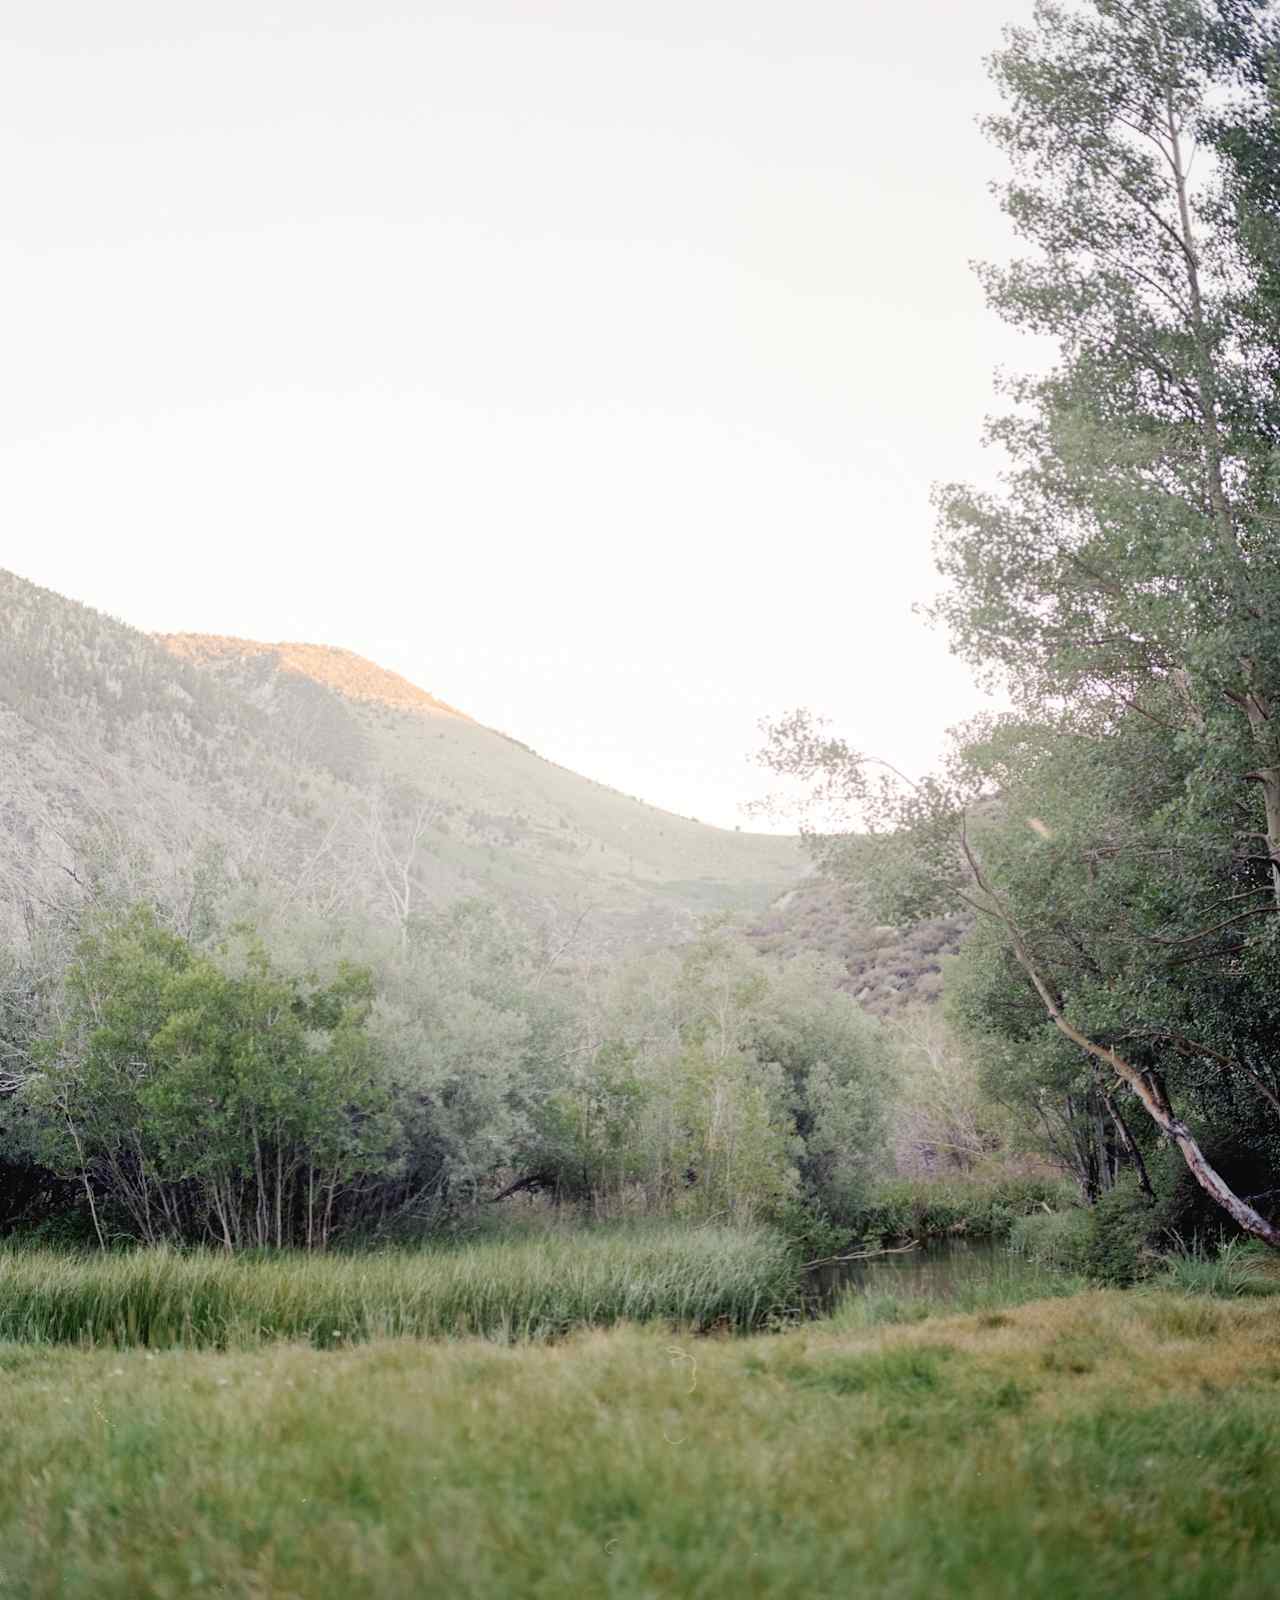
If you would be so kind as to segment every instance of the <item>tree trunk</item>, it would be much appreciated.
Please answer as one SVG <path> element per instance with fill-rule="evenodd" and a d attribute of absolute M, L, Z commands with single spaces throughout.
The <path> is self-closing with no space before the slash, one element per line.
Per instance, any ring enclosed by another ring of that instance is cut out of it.
<path fill-rule="evenodd" d="M 1012 933 L 1015 956 L 1026 971 L 1057 1029 L 1066 1037 L 1093 1057 L 1109 1066 L 1132 1088 L 1159 1129 L 1179 1147 L 1187 1166 L 1200 1185 L 1243 1230 L 1280 1250 L 1280 1230 L 1233 1192 L 1208 1161 L 1189 1127 L 1177 1117 L 1155 1075 L 1142 1072 L 1109 1047 L 1089 1039 L 1066 1018 L 1058 1001 L 1040 975 L 1016 932 Z"/>
<path fill-rule="evenodd" d="M 973 880 L 986 902 L 971 901 L 975 908 L 998 919 L 1006 929 L 1015 958 L 1022 967 L 1058 1031 L 1094 1059 L 1109 1067 L 1133 1090 L 1159 1129 L 1178 1146 L 1186 1165 L 1202 1188 L 1242 1229 L 1280 1250 L 1280 1229 L 1233 1192 L 1205 1156 L 1189 1127 L 1177 1117 L 1156 1075 L 1140 1070 L 1110 1047 L 1090 1039 L 1065 1016 L 1062 1001 L 1038 969 L 1013 918 L 991 886 L 968 839 L 962 821 L 959 845 Z"/>
<path fill-rule="evenodd" d="M 1104 1102 L 1117 1132 L 1121 1146 L 1135 1167 L 1138 1183 L 1141 1190 L 1154 1205 L 1156 1199 L 1142 1155 L 1122 1115 L 1107 1090 L 1103 1087 L 1101 1091 Z"/>

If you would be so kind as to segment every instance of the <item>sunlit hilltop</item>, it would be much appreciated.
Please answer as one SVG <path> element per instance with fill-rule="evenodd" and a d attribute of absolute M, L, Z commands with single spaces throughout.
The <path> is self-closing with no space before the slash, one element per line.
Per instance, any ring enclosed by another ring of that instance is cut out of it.
<path fill-rule="evenodd" d="M 168 633 L 155 636 L 174 655 L 202 664 L 216 665 L 219 661 L 241 661 L 261 656 L 273 658 L 278 669 L 304 676 L 351 699 L 394 708 L 469 719 L 466 714 L 445 703 L 398 674 L 348 650 L 338 647 L 297 642 L 266 643 L 221 635 L 194 633 Z"/>

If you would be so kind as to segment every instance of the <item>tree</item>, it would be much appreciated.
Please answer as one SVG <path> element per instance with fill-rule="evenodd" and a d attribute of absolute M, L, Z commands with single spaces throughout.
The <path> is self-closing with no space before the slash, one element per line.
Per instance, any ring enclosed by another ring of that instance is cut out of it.
<path fill-rule="evenodd" d="M 988 1159 L 1006 1143 L 997 1100 L 982 1093 L 977 1047 L 953 1024 L 941 1005 L 916 1003 L 886 1025 L 893 1048 L 893 1087 L 890 1137 L 899 1174 L 969 1171 Z"/>
<path fill-rule="evenodd" d="M 1049 375 L 1006 384 L 1015 409 L 989 427 L 1011 464 L 999 495 L 949 484 L 939 491 L 939 565 L 949 587 L 935 611 L 963 657 L 1007 686 L 1019 710 L 1002 728 L 970 730 L 951 771 L 914 788 L 874 783 L 865 757 L 798 717 L 774 730 L 773 759 L 904 832 L 878 856 L 902 908 L 961 897 L 987 918 L 1041 1013 L 1109 1092 L 1117 1080 L 1179 1149 L 1198 1182 L 1242 1228 L 1280 1246 L 1280 1231 L 1226 1183 L 1171 1097 L 1170 1079 L 1211 1065 L 1246 1078 L 1270 1114 L 1272 1096 L 1243 1051 L 1170 1023 L 1185 956 L 1222 1005 L 1249 1005 L 1255 1025 L 1268 1012 L 1280 883 L 1280 507 L 1275 466 L 1280 435 L 1280 309 L 1260 241 L 1274 221 L 1280 134 L 1267 94 L 1277 56 L 1269 5 L 1253 0 L 1095 0 L 1076 8 L 1040 0 L 1032 29 L 1013 29 L 991 65 L 1007 107 L 986 126 L 1013 164 L 1002 204 L 1033 255 L 1004 268 L 981 269 L 991 302 L 1010 323 L 1055 339 L 1060 357 Z"/>
<path fill-rule="evenodd" d="M 52 1169 L 78 1177 L 102 1239 L 102 1204 L 117 1211 L 142 1240 L 210 1238 L 230 1249 L 248 1245 L 326 1245 L 347 1192 L 395 1165 L 399 1133 L 379 1052 L 366 1030 L 374 993 L 368 973 L 345 967 L 327 984 L 309 986 L 279 974 L 252 938 L 217 964 L 162 927 L 146 907 L 86 934 L 69 978 L 65 1024 L 45 1042 L 42 1069 L 27 1079 L 18 1097 L 41 1128 L 41 1153 Z"/>
<path fill-rule="evenodd" d="M 854 1206 L 883 1159 L 886 1042 L 879 1026 L 835 988 L 832 972 L 812 960 L 768 963 L 727 928 L 713 926 L 683 949 L 638 957 L 615 975 L 549 1097 L 538 1123 L 541 1141 L 530 1156 L 530 1172 L 564 1173 L 570 1194 L 581 1184 L 600 1198 L 636 1187 L 653 1209 L 745 1218 L 776 1213 L 802 1198 L 839 1215 Z"/>

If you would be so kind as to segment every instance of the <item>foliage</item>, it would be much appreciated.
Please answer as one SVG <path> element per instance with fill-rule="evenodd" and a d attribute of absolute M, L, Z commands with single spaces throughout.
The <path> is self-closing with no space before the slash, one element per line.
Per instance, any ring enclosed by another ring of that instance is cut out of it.
<path fill-rule="evenodd" d="M 955 1028 L 946 1008 L 917 1005 L 904 1009 L 887 1027 L 894 1048 L 891 1132 L 896 1169 L 900 1175 L 923 1176 L 960 1174 L 1015 1155 L 1015 1131 L 998 1098 L 987 1093 L 983 1080 L 988 1048 L 962 1029 Z"/>
<path fill-rule="evenodd" d="M 767 1217 L 804 1233 L 803 1211 L 849 1214 L 882 1166 L 890 1044 L 880 1027 L 831 986 L 829 972 L 808 959 L 774 967 L 722 924 L 682 949 L 552 975 L 535 937 L 491 903 L 462 902 L 380 940 L 363 924 L 319 952 L 314 928 L 271 926 L 272 949 L 243 925 L 201 948 L 146 904 L 118 911 L 109 902 L 87 922 L 62 971 L 52 971 L 42 1028 L 35 1024 L 0 1135 L 2 1225 L 43 1226 L 50 1208 L 77 1212 L 104 1245 L 110 1238 L 322 1247 L 334 1240 L 406 1238 L 453 1226 L 476 1206 L 520 1193 L 549 1195 L 600 1216 L 646 1214 L 748 1223 Z M 379 978 L 350 958 L 372 956 Z"/>
<path fill-rule="evenodd" d="M 1071 1272 L 1083 1271 L 1092 1233 L 1091 1213 L 1081 1207 L 1052 1212 L 1037 1211 L 1017 1219 L 1011 1227 L 1009 1237 L 1010 1250 L 1037 1266 Z"/>
<path fill-rule="evenodd" d="M 1089 1214 L 1089 1233 L 1083 1254 L 1082 1266 L 1090 1280 L 1110 1286 L 1124 1287 L 1150 1275 L 1156 1265 L 1154 1219 L 1149 1201 L 1131 1183 L 1123 1183 L 1099 1199 Z"/>
<path fill-rule="evenodd" d="M 53 1169 L 75 1176 L 120 1213 L 140 1239 L 206 1237 L 231 1246 L 325 1242 L 343 1193 L 394 1164 L 397 1131 L 380 1057 L 366 1030 L 373 994 L 368 973 L 345 968 L 328 984 L 307 989 L 275 972 L 262 949 L 250 941 L 230 970 L 197 953 L 142 908 L 84 937 L 69 979 L 66 1020 L 43 1054 L 43 1068 L 23 1085 L 19 1101 L 39 1122 L 38 1151 Z"/>
<path fill-rule="evenodd" d="M 624 965 L 579 1023 L 580 1043 L 569 1046 L 569 1065 L 550 1086 L 526 1164 L 567 1195 L 589 1195 L 604 1208 L 638 1197 L 647 1208 L 697 1217 L 783 1218 L 801 1202 L 841 1216 L 857 1205 L 882 1158 L 888 1048 L 880 1029 L 831 985 L 829 971 L 804 959 L 780 967 L 762 960 L 722 925 L 678 952 L 664 952 Z"/>
<path fill-rule="evenodd" d="M 1280 1244 L 1280 1231 L 1205 1153 L 1231 1135 L 1274 1163 L 1280 1131 L 1280 1087 L 1274 1075 L 1276 915 L 1280 899 L 1280 653 L 1280 570 L 1274 450 L 1280 427 L 1275 375 L 1280 325 L 1263 238 L 1272 222 L 1280 124 L 1271 116 L 1276 47 L 1270 8 L 1243 0 L 1095 0 L 1070 8 L 1042 1 L 1030 28 L 1013 28 L 991 66 L 1006 108 L 986 126 L 1011 163 L 1002 203 L 1029 255 L 981 273 L 993 306 L 1010 324 L 1053 339 L 1058 359 L 1046 376 L 1005 384 L 1012 409 L 989 428 L 1009 464 L 999 493 L 940 488 L 938 564 L 948 587 L 935 609 L 961 655 L 1008 694 L 1015 712 L 964 729 L 947 770 L 914 784 L 900 782 L 799 713 L 774 729 L 774 764 L 816 782 L 819 799 L 855 807 L 874 834 L 826 841 L 829 863 L 877 875 L 890 921 L 968 906 L 985 921 L 966 1002 L 970 1023 L 1003 1041 L 1008 1097 L 1041 1119 L 1045 1140 L 1076 1173 L 1085 1197 L 1108 1196 L 1123 1168 L 1145 1182 L 1143 1116 L 1177 1147 L 1203 1190 L 1243 1229 Z M 1192 180 L 1190 162 L 1197 143 L 1206 157 Z M 1100 1267 L 1122 1271 L 1101 1243 Z"/>
<path fill-rule="evenodd" d="M 920 1008 L 937 1000 L 942 990 L 946 960 L 956 952 L 973 919 L 967 914 L 927 919 L 901 927 L 882 923 L 866 884 L 850 876 L 811 874 L 779 898 L 767 912 L 750 922 L 746 936 L 761 954 L 788 959 L 801 954 L 818 955 L 836 967 L 838 986 L 873 1015 L 890 1019 L 908 1008 Z"/>
<path fill-rule="evenodd" d="M 856 1215 L 850 1219 L 850 1227 L 859 1238 L 892 1242 L 911 1239 L 923 1241 L 951 1236 L 979 1240 L 1006 1238 L 1016 1219 L 1048 1205 L 1070 1203 L 1061 1180 L 1041 1177 L 1010 1177 L 1001 1175 L 986 1179 L 979 1177 L 943 1180 L 893 1179 L 879 1183 Z"/>

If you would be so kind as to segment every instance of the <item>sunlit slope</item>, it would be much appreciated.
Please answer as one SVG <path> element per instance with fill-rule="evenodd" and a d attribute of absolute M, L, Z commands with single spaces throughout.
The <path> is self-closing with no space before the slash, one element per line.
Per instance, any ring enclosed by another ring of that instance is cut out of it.
<path fill-rule="evenodd" d="M 161 640 L 184 660 L 205 668 L 269 713 L 301 681 L 337 701 L 362 741 L 362 787 L 372 790 L 396 837 L 391 851 L 402 859 L 414 829 L 420 828 L 421 871 L 426 885 L 431 877 L 567 907 L 657 927 L 709 910 L 758 908 L 799 877 L 804 865 L 795 840 L 716 829 L 643 803 L 542 759 L 518 741 L 481 725 L 397 676 L 343 650 L 184 635 Z"/>
<path fill-rule="evenodd" d="M 580 917 L 606 945 L 681 936 L 707 911 L 761 909 L 803 873 L 795 841 L 720 830 L 663 812 L 554 765 L 397 676 L 347 651 L 303 644 L 270 645 L 201 636 L 154 637 L 10 574 L 0 572 L 0 919 L 10 929 L 43 903 L 86 895 L 103 875 L 120 894 L 188 898 L 200 862 L 283 910 L 397 922 L 467 896 L 487 896 L 542 922 Z"/>

